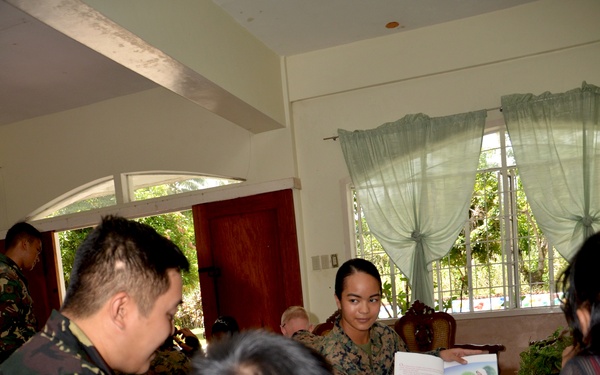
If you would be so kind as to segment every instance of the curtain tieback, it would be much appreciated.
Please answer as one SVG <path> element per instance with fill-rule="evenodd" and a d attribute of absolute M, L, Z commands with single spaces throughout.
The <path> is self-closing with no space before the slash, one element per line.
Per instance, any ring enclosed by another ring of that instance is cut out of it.
<path fill-rule="evenodd" d="M 587 215 L 583 217 L 582 217 L 581 221 L 584 226 L 589 228 L 590 227 L 591 227 L 594 221 L 594 219 L 592 216 L 588 215 Z"/>
<path fill-rule="evenodd" d="M 415 241 L 416 242 L 422 242 L 423 237 L 419 231 L 417 230 L 416 230 L 411 233 L 411 239 Z"/>

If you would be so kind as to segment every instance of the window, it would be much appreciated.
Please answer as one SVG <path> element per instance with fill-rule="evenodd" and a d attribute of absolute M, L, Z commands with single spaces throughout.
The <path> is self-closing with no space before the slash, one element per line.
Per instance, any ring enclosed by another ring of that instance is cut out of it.
<path fill-rule="evenodd" d="M 129 194 L 121 194 L 121 202 L 129 202 L 155 198 L 228 185 L 242 182 L 244 180 L 231 178 L 193 174 L 148 172 L 127 174 L 122 180 L 124 190 Z M 82 212 L 117 205 L 117 189 L 115 189 L 115 180 L 112 175 L 104 178 L 91 182 L 71 191 L 46 205 L 32 215 L 32 219 L 35 220 Z"/>
<path fill-rule="evenodd" d="M 502 310 L 560 305 L 555 285 L 558 276 L 567 263 L 545 238 L 535 221 L 523 190 L 508 135 L 503 128 L 488 134 L 484 137 L 475 187 L 464 228 L 450 251 L 445 257 L 431 265 L 434 283 L 434 297 L 437 309 L 453 313 Z M 396 318 L 410 306 L 410 288 L 406 278 L 389 258 L 381 246 L 370 232 L 361 210 L 360 204 L 354 194 L 354 207 L 356 256 L 371 260 L 379 269 L 382 275 L 384 302 L 379 318 Z"/>
<path fill-rule="evenodd" d="M 82 186 L 68 193 L 54 201 L 49 203 L 46 207 L 41 209 L 37 214 L 33 215 L 34 220 L 54 217 L 116 205 L 115 185 L 111 176 L 97 180 Z"/>
<path fill-rule="evenodd" d="M 162 173 L 163 174 L 151 173 L 138 173 L 126 175 L 129 188 L 133 194 L 130 193 L 131 200 L 140 200 L 165 196 L 187 192 L 228 185 L 242 182 L 242 180 L 221 177 Z"/>

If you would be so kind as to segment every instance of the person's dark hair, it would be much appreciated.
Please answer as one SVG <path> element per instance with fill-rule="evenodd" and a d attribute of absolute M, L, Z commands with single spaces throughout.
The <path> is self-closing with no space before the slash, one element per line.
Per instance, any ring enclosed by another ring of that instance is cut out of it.
<path fill-rule="evenodd" d="M 231 316 L 219 316 L 216 320 L 211 328 L 211 336 L 217 336 L 221 334 L 228 334 L 230 335 L 239 332 L 239 326 L 235 318 Z"/>
<path fill-rule="evenodd" d="M 5 239 L 5 249 L 7 250 L 17 245 L 22 239 L 26 239 L 30 242 L 34 239 L 42 240 L 42 236 L 40 232 L 34 227 L 30 224 L 25 222 L 18 222 L 11 227 L 7 232 Z"/>
<path fill-rule="evenodd" d="M 200 343 L 199 339 L 195 336 L 186 336 L 184 339 L 184 343 L 187 345 L 192 348 L 192 353 L 196 352 L 200 347 L 201 346 Z"/>
<path fill-rule="evenodd" d="M 344 287 L 345 279 L 350 276 L 358 272 L 362 272 L 372 276 L 376 279 L 379 285 L 380 293 L 382 290 L 382 286 L 381 277 L 379 272 L 374 264 L 367 260 L 359 258 L 355 258 L 347 261 L 341 265 L 336 274 L 335 285 L 335 295 L 341 300 Z"/>
<path fill-rule="evenodd" d="M 135 300 L 143 315 L 149 314 L 157 298 L 169 289 L 169 270 L 189 271 L 189 263 L 182 251 L 171 241 L 158 233 L 148 225 L 116 216 L 103 217 L 101 223 L 87 236 L 76 252 L 70 281 L 62 309 L 78 317 L 86 317 L 96 312 L 114 294 L 123 291 L 127 292 Z"/>
<path fill-rule="evenodd" d="M 600 275 L 597 268 L 600 263 L 600 232 L 587 239 L 560 276 L 559 281 L 562 285 L 563 297 L 562 309 L 573 334 L 574 343 L 578 345 L 582 353 L 600 354 Z M 581 325 L 576 313 L 579 308 L 589 309 L 591 315 L 589 331 L 585 337 L 582 331 Z"/>
<path fill-rule="evenodd" d="M 298 342 L 284 336 L 261 330 L 248 330 L 233 336 L 208 345 L 206 356 L 196 356 L 193 360 L 193 375 L 252 375 L 256 374 L 267 375 L 332 375 L 332 367 L 320 354 Z"/>

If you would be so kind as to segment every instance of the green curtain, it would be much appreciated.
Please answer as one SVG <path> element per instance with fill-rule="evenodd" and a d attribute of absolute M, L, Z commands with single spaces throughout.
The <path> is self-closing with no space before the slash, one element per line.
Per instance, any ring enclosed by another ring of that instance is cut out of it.
<path fill-rule="evenodd" d="M 583 82 L 583 87 L 559 94 L 544 93 L 538 96 L 530 94 L 515 94 L 502 97 L 502 109 L 527 199 L 539 226 L 550 242 L 566 259 L 570 259 L 586 238 L 600 228 L 600 88 Z"/>
<path fill-rule="evenodd" d="M 436 118 L 431 118 L 423 114 L 408 115 L 398 121 L 384 124 L 374 129 L 362 131 L 337 130 L 349 172 L 370 229 L 393 261 L 410 281 L 413 301 L 417 299 L 433 307 L 433 281 L 430 264 L 445 255 L 453 245 L 466 220 L 470 200 L 473 191 L 485 124 L 486 111 L 468 113 Z"/>

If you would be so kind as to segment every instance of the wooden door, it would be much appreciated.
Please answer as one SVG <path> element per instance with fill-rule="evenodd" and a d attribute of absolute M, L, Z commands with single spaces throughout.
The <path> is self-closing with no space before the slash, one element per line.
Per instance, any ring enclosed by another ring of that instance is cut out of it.
<path fill-rule="evenodd" d="M 247 197 L 198 205 L 193 207 L 203 308 L 206 331 L 206 336 L 210 338 L 210 329 L 219 315 L 232 315 L 239 323 L 240 329 L 259 328 L 279 332 L 280 318 L 283 311 L 291 305 L 302 305 L 302 292 L 292 190 L 284 190 Z"/>
<path fill-rule="evenodd" d="M 36 317 L 38 325 L 38 329 L 42 329 L 50 315 L 52 309 L 60 309 L 61 302 L 58 285 L 58 279 L 54 238 L 54 232 L 42 232 L 42 250 L 39 261 L 32 270 L 21 270 L 27 280 L 29 292 L 33 299 L 34 313 Z M 0 248 L 4 253 L 4 240 L 0 240 Z"/>

